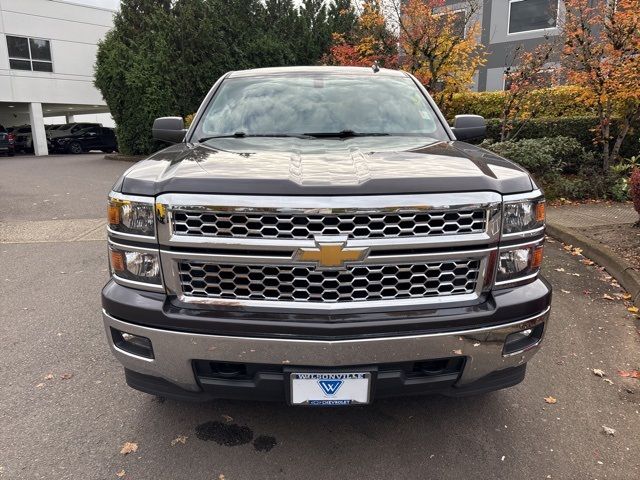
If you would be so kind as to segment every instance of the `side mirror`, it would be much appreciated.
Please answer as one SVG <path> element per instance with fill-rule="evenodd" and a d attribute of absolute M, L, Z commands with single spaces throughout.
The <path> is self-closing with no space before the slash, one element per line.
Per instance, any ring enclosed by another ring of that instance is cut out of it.
<path fill-rule="evenodd" d="M 482 116 L 476 115 L 457 115 L 454 120 L 454 125 L 452 130 L 458 140 L 463 141 L 477 139 L 483 139 L 486 135 L 487 128 L 486 121 Z"/>
<path fill-rule="evenodd" d="M 180 117 L 162 117 L 156 119 L 153 124 L 152 131 L 153 138 L 160 141 L 173 144 L 182 142 L 183 141 L 187 131 L 184 125 L 184 120 Z"/>

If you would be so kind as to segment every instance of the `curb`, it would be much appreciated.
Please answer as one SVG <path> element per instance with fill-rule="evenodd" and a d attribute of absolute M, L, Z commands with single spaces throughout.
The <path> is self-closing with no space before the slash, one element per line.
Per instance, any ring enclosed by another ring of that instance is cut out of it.
<path fill-rule="evenodd" d="M 631 296 L 631 300 L 635 305 L 640 305 L 640 272 L 628 265 L 609 248 L 606 245 L 595 243 L 590 239 L 568 228 L 553 224 L 547 223 L 546 230 L 547 234 L 565 243 L 581 248 L 584 255 L 606 269 L 609 274 L 614 277 Z"/>
<path fill-rule="evenodd" d="M 133 162 L 137 162 L 146 158 L 148 157 L 144 156 L 131 156 L 116 154 L 105 154 L 104 157 L 106 160 L 121 161 Z"/>

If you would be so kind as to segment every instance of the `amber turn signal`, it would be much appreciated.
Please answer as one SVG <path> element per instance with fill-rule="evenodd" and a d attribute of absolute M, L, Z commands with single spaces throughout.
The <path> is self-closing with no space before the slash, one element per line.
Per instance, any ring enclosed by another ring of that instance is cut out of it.
<path fill-rule="evenodd" d="M 545 222 L 546 210 L 545 202 L 540 202 L 536 204 L 535 210 L 535 214 L 536 222 Z"/>
<path fill-rule="evenodd" d="M 543 257 L 543 246 L 539 246 L 534 249 L 532 257 L 531 266 L 532 269 L 536 269 L 540 268 L 542 263 Z"/>
<path fill-rule="evenodd" d="M 111 225 L 117 225 L 121 223 L 120 207 L 121 206 L 117 205 L 110 204 L 108 207 L 108 223 Z"/>
<path fill-rule="evenodd" d="M 117 272 L 121 272 L 125 271 L 125 266 L 126 268 L 124 255 L 122 252 L 114 250 L 110 250 L 110 254 L 111 266 L 113 270 Z"/>

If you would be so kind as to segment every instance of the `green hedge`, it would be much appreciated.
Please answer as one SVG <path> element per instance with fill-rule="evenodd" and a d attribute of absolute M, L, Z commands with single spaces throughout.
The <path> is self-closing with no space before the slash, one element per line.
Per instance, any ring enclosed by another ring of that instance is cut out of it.
<path fill-rule="evenodd" d="M 595 112 L 589 105 L 587 94 L 584 89 L 574 86 L 561 86 L 534 90 L 527 95 L 521 106 L 523 116 L 528 117 L 533 115 L 538 118 L 576 117 L 592 116 Z M 501 118 L 504 99 L 506 92 L 500 91 L 492 92 L 469 92 L 454 94 L 452 98 L 443 108 L 448 119 L 460 114 L 473 114 L 480 115 L 486 118 Z"/>
<path fill-rule="evenodd" d="M 586 149 L 592 151 L 597 151 L 599 147 L 592 142 L 598 125 L 598 119 L 594 117 L 577 117 L 573 118 L 536 118 L 516 123 L 512 132 L 518 132 L 515 140 L 562 136 L 574 138 Z M 622 157 L 631 157 L 640 153 L 640 138 L 638 134 L 640 126 L 638 123 L 627 136 L 621 150 Z M 501 123 L 499 119 L 487 119 L 487 138 L 495 142 L 500 140 Z M 620 125 L 620 120 L 614 119 L 610 130 L 615 137 Z"/>

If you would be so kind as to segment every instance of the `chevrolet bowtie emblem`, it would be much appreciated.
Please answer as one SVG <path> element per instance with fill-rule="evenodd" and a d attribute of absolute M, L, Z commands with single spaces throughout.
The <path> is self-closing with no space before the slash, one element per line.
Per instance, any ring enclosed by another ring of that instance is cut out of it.
<path fill-rule="evenodd" d="M 340 268 L 344 267 L 346 263 L 361 261 L 366 257 L 369 249 L 365 247 L 359 247 L 349 248 L 345 247 L 346 241 L 316 241 L 317 247 L 311 248 L 301 248 L 296 251 L 293 259 L 303 262 L 316 262 L 317 266 L 321 268 Z"/>

